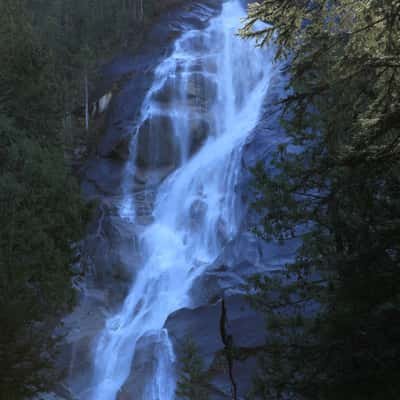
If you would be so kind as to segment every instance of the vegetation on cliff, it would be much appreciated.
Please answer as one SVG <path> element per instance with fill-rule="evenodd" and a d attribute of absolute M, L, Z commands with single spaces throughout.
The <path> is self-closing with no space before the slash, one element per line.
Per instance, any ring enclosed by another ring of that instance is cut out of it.
<path fill-rule="evenodd" d="M 303 239 L 295 260 L 276 278 L 254 278 L 252 300 L 257 307 L 265 312 L 270 332 L 261 357 L 261 372 L 257 378 L 252 397 L 266 399 L 398 399 L 400 395 L 400 105 L 400 3 L 394 0 L 380 1 L 300 1 L 263 0 L 250 6 L 248 18 L 242 36 L 258 38 L 261 46 L 274 44 L 277 49 L 277 58 L 285 64 L 290 81 L 288 95 L 283 102 L 284 110 L 282 121 L 294 146 L 281 146 L 271 169 L 256 168 L 255 175 L 259 195 L 254 204 L 262 216 L 261 235 L 266 239 L 286 240 L 295 237 Z M 254 26 L 257 21 L 268 23 L 260 30 Z"/>
<path fill-rule="evenodd" d="M 82 235 L 88 211 L 80 198 L 78 185 L 65 161 L 65 141 L 67 128 L 85 128 L 85 84 L 90 74 L 94 74 L 98 63 L 105 60 L 123 41 L 133 37 L 132 48 L 142 37 L 140 33 L 147 17 L 142 1 L 102 0 L 1 0 L 0 6 L 0 398 L 9 400 L 27 398 L 41 391 L 49 390 L 57 381 L 52 363 L 57 343 L 51 332 L 59 319 L 74 303 L 74 292 L 72 288 L 70 266 L 74 259 L 72 246 Z"/>

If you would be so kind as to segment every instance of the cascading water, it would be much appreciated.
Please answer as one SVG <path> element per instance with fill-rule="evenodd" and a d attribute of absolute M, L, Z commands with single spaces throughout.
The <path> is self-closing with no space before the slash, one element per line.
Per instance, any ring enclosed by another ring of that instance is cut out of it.
<path fill-rule="evenodd" d="M 93 400 L 114 400 L 129 374 L 139 340 L 149 334 L 157 336 L 156 356 L 158 365 L 142 385 L 144 388 L 135 400 L 171 400 L 175 398 L 174 355 L 164 324 L 169 315 L 180 308 L 190 306 L 189 293 L 192 283 L 219 254 L 224 244 L 235 236 L 240 222 L 240 205 L 235 192 L 235 186 L 240 168 L 241 148 L 247 136 L 255 126 L 269 82 L 271 63 L 265 53 L 255 48 L 254 43 L 243 41 L 235 35 L 244 12 L 238 1 L 231 1 L 224 4 L 222 15 L 213 19 L 207 29 L 187 32 L 176 42 L 173 54 L 158 67 L 153 85 L 143 105 L 141 122 L 132 144 L 132 157 L 127 166 L 127 187 L 120 211 L 121 215 L 135 220 L 135 197 L 128 184 L 133 174 L 150 188 L 162 181 L 157 190 L 151 221 L 144 226 L 140 235 L 140 243 L 143 262 L 120 311 L 106 321 L 106 325 L 94 345 L 92 382 L 81 398 Z"/>

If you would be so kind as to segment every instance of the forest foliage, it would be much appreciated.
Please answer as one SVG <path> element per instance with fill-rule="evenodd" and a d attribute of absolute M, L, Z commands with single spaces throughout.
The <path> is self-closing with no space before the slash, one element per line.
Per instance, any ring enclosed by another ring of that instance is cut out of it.
<path fill-rule="evenodd" d="M 265 0 L 250 5 L 248 17 L 241 32 L 243 37 L 256 37 L 260 46 L 276 46 L 276 58 L 285 65 L 284 71 L 289 77 L 288 92 L 282 103 L 282 122 L 290 139 L 290 145 L 280 145 L 270 168 L 257 167 L 254 172 L 258 196 L 254 204 L 262 219 L 259 234 L 267 240 L 285 241 L 297 236 L 302 242 L 294 261 L 273 277 L 255 277 L 251 283 L 251 302 L 265 313 L 269 333 L 260 358 L 260 372 L 256 379 L 251 399 L 359 400 L 400 399 L 400 68 L 400 2 L 393 0 L 289 1 Z M 255 23 L 259 21 L 265 23 L 263 29 Z"/>
<path fill-rule="evenodd" d="M 71 114 L 77 115 L 75 127 L 81 127 L 85 77 L 94 75 L 99 65 L 128 42 L 133 49 L 138 44 L 146 17 L 141 0 L 0 0 L 0 398 L 10 400 L 28 398 L 40 392 L 50 390 L 57 381 L 56 370 L 52 367 L 58 342 L 52 333 L 60 318 L 74 303 L 70 266 L 74 260 L 73 244 L 81 239 L 89 210 L 80 197 L 78 184 L 65 160 L 65 130 Z"/>

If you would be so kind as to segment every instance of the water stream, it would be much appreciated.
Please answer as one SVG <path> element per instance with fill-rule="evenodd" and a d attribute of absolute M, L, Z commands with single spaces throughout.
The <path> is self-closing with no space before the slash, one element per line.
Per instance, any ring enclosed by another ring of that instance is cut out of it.
<path fill-rule="evenodd" d="M 237 38 L 236 32 L 245 13 L 237 0 L 225 2 L 221 15 L 213 19 L 205 30 L 188 31 L 176 41 L 173 53 L 157 67 L 154 83 L 143 104 L 141 122 L 132 142 L 131 160 L 127 164 L 126 190 L 119 214 L 134 221 L 136 217 L 134 195 L 130 189 L 130 180 L 135 173 L 151 187 L 162 181 L 157 189 L 151 220 L 141 231 L 139 240 L 143 262 L 120 310 L 108 319 L 94 346 L 92 380 L 87 392 L 82 398 L 93 400 L 114 400 L 130 373 L 138 341 L 150 333 L 158 336 L 157 365 L 154 374 L 146 379 L 142 397 L 133 400 L 171 400 L 175 399 L 174 352 L 167 333 L 163 327 L 168 315 L 181 308 L 190 306 L 189 292 L 193 281 L 216 259 L 225 243 L 234 237 L 239 227 L 241 204 L 235 189 L 240 169 L 241 148 L 246 138 L 257 123 L 264 96 L 268 87 L 271 69 L 270 57 L 265 52 L 255 48 L 254 43 Z"/>

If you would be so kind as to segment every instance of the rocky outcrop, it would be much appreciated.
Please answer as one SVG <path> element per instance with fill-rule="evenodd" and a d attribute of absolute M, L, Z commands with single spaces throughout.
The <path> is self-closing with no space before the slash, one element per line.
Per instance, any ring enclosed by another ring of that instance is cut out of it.
<path fill-rule="evenodd" d="M 212 384 L 216 392 L 209 400 L 230 399 L 243 399 L 248 392 L 256 369 L 256 362 L 255 358 L 258 347 L 264 343 L 266 332 L 263 316 L 254 311 L 250 306 L 245 296 L 238 294 L 217 300 L 214 304 L 202 306 L 192 309 L 183 309 L 176 312 L 169 317 L 165 325 L 174 344 L 178 360 L 181 356 L 182 345 L 188 337 L 196 344 L 200 355 L 204 361 L 204 365 L 212 377 Z M 252 369 L 248 371 L 251 364 Z"/>

